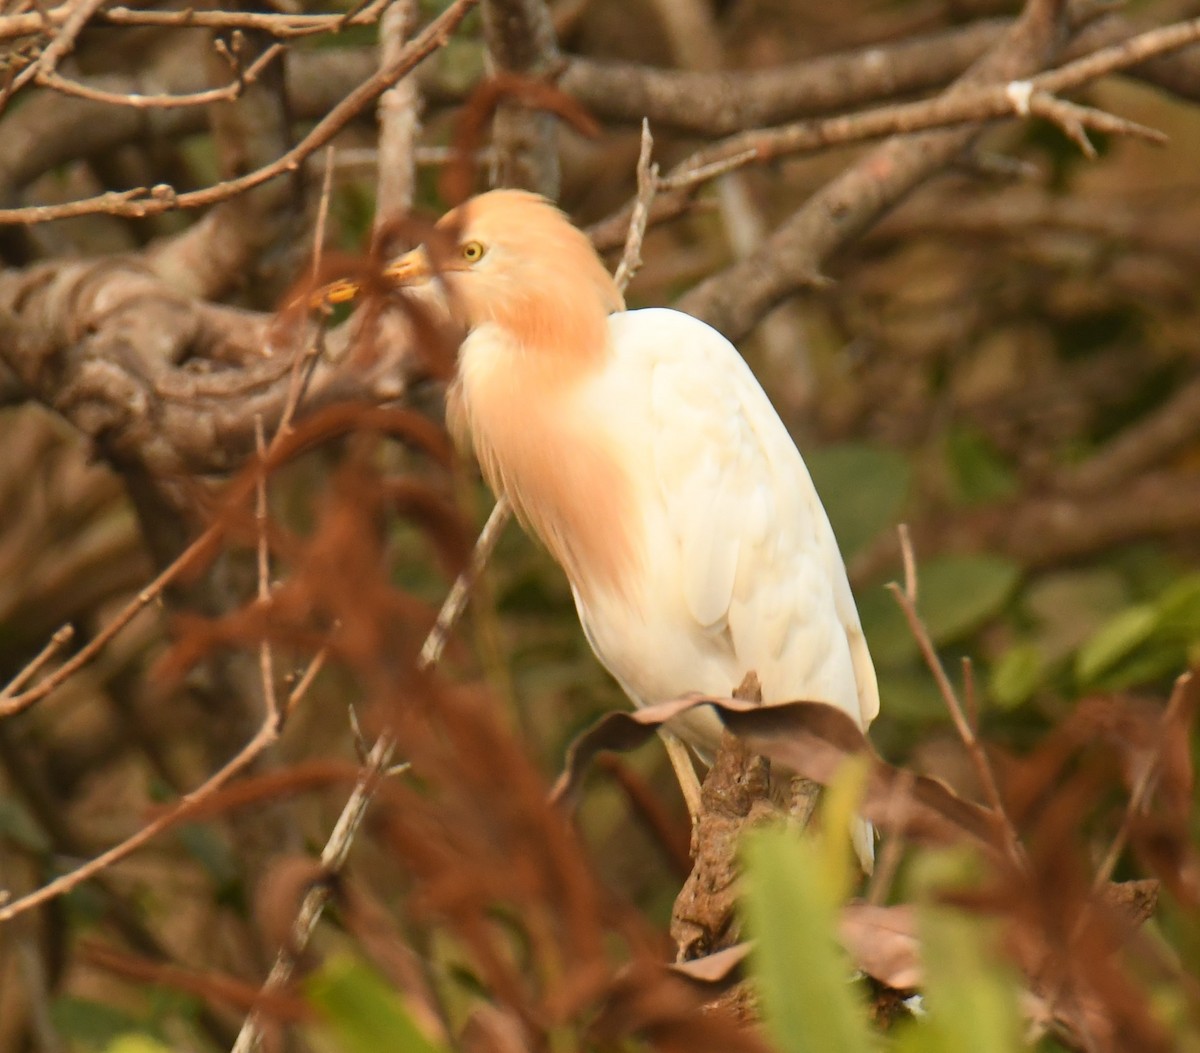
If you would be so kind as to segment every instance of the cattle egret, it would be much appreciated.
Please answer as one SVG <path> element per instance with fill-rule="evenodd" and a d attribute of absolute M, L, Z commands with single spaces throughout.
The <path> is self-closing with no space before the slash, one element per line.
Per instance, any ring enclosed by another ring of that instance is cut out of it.
<path fill-rule="evenodd" d="M 694 691 L 728 696 L 750 670 L 759 677 L 764 703 L 801 699 L 837 705 L 865 728 L 879 711 L 876 677 L 834 534 L 798 449 L 742 357 L 719 332 L 687 314 L 667 309 L 624 310 L 623 297 L 586 236 L 544 198 L 517 190 L 495 190 L 469 200 L 437 223 L 451 247 L 416 249 L 389 267 L 390 277 L 421 295 L 436 296 L 435 274 L 466 331 L 448 401 L 448 419 L 457 438 L 472 445 L 491 490 L 507 498 L 521 523 L 541 540 L 569 578 L 583 630 L 594 652 L 636 705 L 652 704 Z M 714 718 L 708 726 L 695 719 L 679 733 L 710 752 L 719 731 Z M 870 828 L 863 823 L 854 838 L 860 858 L 869 870 L 872 853 Z"/>

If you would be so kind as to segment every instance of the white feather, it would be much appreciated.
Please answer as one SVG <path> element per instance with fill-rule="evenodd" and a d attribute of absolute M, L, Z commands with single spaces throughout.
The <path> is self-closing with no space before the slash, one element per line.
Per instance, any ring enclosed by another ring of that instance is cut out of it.
<path fill-rule="evenodd" d="M 581 621 L 598 657 L 639 705 L 695 691 L 729 695 L 750 669 L 758 673 L 765 703 L 802 699 L 826 702 L 845 710 L 865 729 L 880 708 L 876 678 L 839 551 L 829 521 L 796 446 L 744 360 L 720 333 L 690 316 L 661 308 L 611 315 L 612 358 L 577 390 L 575 407 L 614 451 L 630 476 L 642 515 L 641 568 L 634 589 L 620 592 L 573 582 Z M 714 727 L 692 724 L 689 737 L 708 739 Z M 855 838 L 861 855 L 870 845 L 861 833 Z"/>

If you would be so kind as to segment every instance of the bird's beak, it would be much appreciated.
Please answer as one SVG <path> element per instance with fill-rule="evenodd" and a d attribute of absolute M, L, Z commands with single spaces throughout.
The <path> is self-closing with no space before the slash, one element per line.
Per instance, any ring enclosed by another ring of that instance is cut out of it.
<path fill-rule="evenodd" d="M 423 283 L 432 277 L 433 271 L 429 257 L 424 247 L 418 247 L 388 265 L 383 272 L 386 279 L 399 286 L 409 286 Z"/>

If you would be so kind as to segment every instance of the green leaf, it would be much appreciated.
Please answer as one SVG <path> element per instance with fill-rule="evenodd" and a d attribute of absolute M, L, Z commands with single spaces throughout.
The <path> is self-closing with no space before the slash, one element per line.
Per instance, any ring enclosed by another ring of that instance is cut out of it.
<path fill-rule="evenodd" d="M 989 681 L 989 693 L 993 701 L 1002 709 L 1013 709 L 1025 703 L 1046 678 L 1046 663 L 1040 647 L 1033 643 L 1021 643 L 1006 652 L 993 667 Z"/>
<path fill-rule="evenodd" d="M 340 1053 L 446 1053 L 445 1048 L 431 1041 L 416 1025 L 400 996 L 372 969 L 346 955 L 333 958 L 306 982 L 305 987 L 310 1001 L 322 1016 L 338 1043 Z"/>
<path fill-rule="evenodd" d="M 927 1053 L 957 1053 L 967 1049 L 975 1053 L 1016 1053 L 1027 1048 L 1021 1038 L 1024 1025 L 1018 1005 L 1016 976 L 1001 964 L 995 949 L 995 934 L 983 923 L 960 912 L 940 908 L 926 909 L 920 914 L 921 955 L 925 971 L 924 993 L 930 1018 L 914 1030 L 924 1041 L 902 1047 Z"/>
<path fill-rule="evenodd" d="M 1134 653 L 1094 680 L 1090 685 L 1101 690 L 1115 691 L 1172 678 L 1188 665 L 1187 650 L 1177 641 L 1152 641 L 1150 645 L 1138 648 Z"/>
<path fill-rule="evenodd" d="M 911 473 L 907 460 L 897 452 L 864 444 L 843 444 L 812 451 L 807 457 L 810 474 L 826 510 L 845 559 L 849 560 L 885 529 L 895 525 L 908 494 Z"/>
<path fill-rule="evenodd" d="M 63 996 L 54 1000 L 51 1006 L 51 1021 L 55 1030 L 62 1038 L 90 1049 L 106 1048 L 115 1043 L 124 1035 L 131 1039 L 135 1037 L 149 1039 L 139 1033 L 145 1024 L 129 1014 L 98 1001 L 74 996 Z M 136 1036 L 128 1033 L 139 1032 Z"/>
<path fill-rule="evenodd" d="M 788 828 L 762 828 L 751 831 L 744 840 L 743 907 L 749 931 L 755 940 L 752 964 L 761 997 L 765 1023 L 779 1049 L 787 1053 L 863 1053 L 872 1049 L 863 1008 L 850 982 L 851 968 L 835 937 L 837 912 L 840 905 L 819 840 L 801 837 Z"/>
<path fill-rule="evenodd" d="M 1053 663 L 1073 655 L 1084 642 L 1110 617 L 1129 605 L 1133 599 L 1123 575 L 1110 567 L 1100 567 L 1047 573 L 1037 577 L 1022 590 L 1023 604 L 1037 624 L 1036 638 L 1048 663 Z"/>
<path fill-rule="evenodd" d="M 944 722 L 949 719 L 947 708 L 930 673 L 925 667 L 913 665 L 906 669 L 879 669 L 880 697 L 885 700 L 880 720 L 888 721 L 894 720 L 906 723 Z"/>
<path fill-rule="evenodd" d="M 1189 643 L 1200 639 L 1200 574 L 1192 574 L 1178 581 L 1164 592 L 1156 604 L 1159 610 L 1161 629 L 1182 642 Z"/>
<path fill-rule="evenodd" d="M 1012 495 L 1017 489 L 1017 477 L 984 436 L 973 430 L 959 427 L 951 430 L 946 439 L 946 454 L 958 501 L 966 506 L 1001 499 Z"/>
<path fill-rule="evenodd" d="M 1159 611 L 1152 604 L 1140 604 L 1125 609 L 1110 619 L 1082 646 L 1076 656 L 1075 667 L 1076 679 L 1083 685 L 1089 685 L 1149 639 L 1159 622 Z"/>
<path fill-rule="evenodd" d="M 861 591 L 857 597 L 858 611 L 873 661 L 878 669 L 897 669 L 909 665 L 917 658 L 919 650 L 904 615 L 891 592 L 880 585 Z"/>
<path fill-rule="evenodd" d="M 170 1048 L 148 1035 L 141 1033 L 128 1033 L 119 1036 L 106 1047 L 105 1053 L 171 1053 Z"/>
<path fill-rule="evenodd" d="M 934 643 L 940 645 L 952 642 L 969 634 L 1001 610 L 1019 581 L 1021 571 L 1013 561 L 990 555 L 950 555 L 936 558 L 920 565 L 918 569 L 918 607 Z"/>

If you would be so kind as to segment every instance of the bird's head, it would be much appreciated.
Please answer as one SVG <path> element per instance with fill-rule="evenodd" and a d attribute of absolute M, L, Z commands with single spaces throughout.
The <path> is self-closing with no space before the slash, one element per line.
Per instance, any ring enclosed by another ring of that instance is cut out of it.
<path fill-rule="evenodd" d="M 427 244 L 402 257 L 387 268 L 386 274 L 395 282 L 415 289 L 437 278 L 444 283 L 452 308 L 469 331 L 490 323 L 503 328 L 524 349 L 561 356 L 586 354 L 597 341 L 603 342 L 607 314 L 624 309 L 623 297 L 586 236 L 570 223 L 564 214 L 542 197 L 525 191 L 502 189 L 479 195 L 443 216 Z"/>

